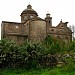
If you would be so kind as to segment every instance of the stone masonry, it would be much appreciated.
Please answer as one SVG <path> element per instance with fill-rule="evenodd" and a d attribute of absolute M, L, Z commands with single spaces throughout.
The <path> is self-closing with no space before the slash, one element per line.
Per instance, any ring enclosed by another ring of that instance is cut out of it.
<path fill-rule="evenodd" d="M 13 22 L 2 21 L 1 28 L 1 38 L 7 38 L 16 42 L 17 43 L 21 43 L 27 40 L 30 41 L 34 41 L 34 42 L 38 41 L 38 42 L 42 41 L 49 35 L 53 36 L 52 37 L 64 40 L 66 42 L 70 42 L 72 39 L 72 31 L 67 27 L 67 23 L 69 22 L 62 22 L 62 19 L 60 22 L 56 27 L 52 26 L 52 16 L 51 18 L 49 13 L 47 13 L 45 19 L 43 19 L 39 17 L 38 18 L 38 14 L 33 8 L 32 10 L 32 6 L 30 4 L 26 7 L 28 8 L 24 10 L 21 14 L 21 23 Z"/>

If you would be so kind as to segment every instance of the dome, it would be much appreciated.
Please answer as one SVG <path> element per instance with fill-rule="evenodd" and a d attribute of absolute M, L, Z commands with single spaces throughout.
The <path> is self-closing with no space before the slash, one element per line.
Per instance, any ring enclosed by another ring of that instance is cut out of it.
<path fill-rule="evenodd" d="M 28 8 L 24 10 L 21 14 L 21 15 L 24 14 L 34 14 L 38 16 L 37 12 L 34 10 L 33 10 L 31 5 L 30 4 L 26 7 Z"/>

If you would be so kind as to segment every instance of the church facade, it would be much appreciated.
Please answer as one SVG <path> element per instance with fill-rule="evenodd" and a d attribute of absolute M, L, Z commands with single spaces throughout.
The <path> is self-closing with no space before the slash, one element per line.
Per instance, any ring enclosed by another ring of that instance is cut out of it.
<path fill-rule="evenodd" d="M 52 18 L 49 13 L 47 13 L 45 19 L 43 19 L 39 17 L 38 18 L 38 14 L 33 8 L 32 10 L 32 6 L 29 4 L 25 10 L 21 13 L 21 23 L 13 22 L 2 21 L 1 28 L 1 38 L 7 38 L 11 40 L 13 40 L 17 43 L 21 43 L 25 41 L 25 40 L 32 41 L 36 41 L 34 42 L 38 41 L 38 42 L 42 41 L 49 35 L 50 35 L 55 38 L 57 38 L 61 40 L 65 40 L 63 41 L 67 42 L 72 40 L 72 30 L 71 32 L 70 28 L 67 27 L 67 23 L 69 22 L 62 22 L 62 19 L 60 22 L 56 27 L 52 26 Z"/>

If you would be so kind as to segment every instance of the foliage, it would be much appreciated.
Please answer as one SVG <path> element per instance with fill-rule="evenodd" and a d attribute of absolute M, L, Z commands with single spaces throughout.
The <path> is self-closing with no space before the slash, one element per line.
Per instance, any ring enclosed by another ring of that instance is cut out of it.
<path fill-rule="evenodd" d="M 12 68 L 14 69 L 10 68 L 3 68 L 5 69 L 0 69 L 0 75 L 75 75 L 75 72 L 69 72 L 71 73 L 67 72 L 62 71 L 64 72 L 61 72 L 59 71 L 63 69 L 61 68 L 52 68 L 54 69 L 49 68 L 45 68 L 37 69 L 33 69 L 27 70 L 19 68 L 20 69 L 16 69 Z"/>
<path fill-rule="evenodd" d="M 40 55 L 42 52 L 41 51 L 42 49 L 39 44 L 32 43 L 30 42 L 26 42 L 22 45 L 17 46 L 17 45 L 13 43 L 13 42 L 6 39 L 2 39 L 4 40 L 1 40 L 0 45 L 1 49 L 0 50 L 0 66 L 3 67 L 26 67 L 28 69 L 33 68 L 37 68 L 39 64 L 39 61 Z"/>
<path fill-rule="evenodd" d="M 48 36 L 45 40 L 45 46 L 47 51 L 48 49 L 48 53 L 52 54 L 52 55 L 60 52 L 61 50 L 61 42 L 57 39 L 50 36 Z"/>
<path fill-rule="evenodd" d="M 18 57 L 18 48 L 13 41 L 8 40 L 6 39 L 2 39 L 0 42 L 0 48 L 1 46 L 0 51 L 0 65 L 1 67 L 10 66 L 15 66 L 17 60 L 18 63 L 17 59 Z"/>
<path fill-rule="evenodd" d="M 45 41 L 38 43 L 31 42 L 25 41 L 26 42 L 20 45 L 16 45 L 13 41 L 6 39 L 4 39 L 0 40 L 0 68 L 3 67 L 25 67 L 26 69 L 35 68 L 50 66 L 56 66 L 57 62 L 57 59 L 55 55 L 58 54 L 62 53 L 66 53 L 66 52 L 68 53 L 72 51 L 74 52 L 75 50 L 75 41 L 72 42 L 67 44 L 66 43 L 62 41 L 62 42 L 59 40 L 51 37 L 51 36 L 47 36 L 49 37 L 46 37 Z"/>
<path fill-rule="evenodd" d="M 38 51 L 40 47 L 35 44 L 33 44 L 30 42 L 28 43 L 24 43 L 24 44 L 20 46 L 20 54 L 21 52 L 24 58 L 24 60 L 22 61 L 24 61 L 22 65 L 23 65 L 24 63 L 25 67 L 29 68 L 33 68 L 31 67 L 36 68 L 38 65 L 39 60 L 38 62 L 39 55 Z M 25 66 L 25 64 L 26 64 L 26 65 Z"/>
<path fill-rule="evenodd" d="M 65 65 L 64 65 L 62 70 L 60 71 L 67 72 L 71 72 L 75 71 L 75 63 L 73 59 L 71 58 L 66 58 L 65 61 Z"/>
<path fill-rule="evenodd" d="M 75 53 L 75 40 L 71 42 L 69 47 L 70 51 L 74 51 Z"/>

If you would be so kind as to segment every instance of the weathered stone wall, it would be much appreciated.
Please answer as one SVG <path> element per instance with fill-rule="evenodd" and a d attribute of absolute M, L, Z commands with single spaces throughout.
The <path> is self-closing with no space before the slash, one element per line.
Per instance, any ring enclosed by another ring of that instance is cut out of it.
<path fill-rule="evenodd" d="M 13 41 L 17 44 L 21 44 L 25 42 L 27 38 L 27 37 L 15 35 L 6 35 L 6 37 L 4 38 L 6 38 Z"/>
<path fill-rule="evenodd" d="M 3 38 L 4 34 L 4 26 L 2 22 L 1 24 L 1 40 Z"/>
<path fill-rule="evenodd" d="M 51 35 L 53 37 L 64 40 L 65 41 L 71 41 L 72 39 L 72 31 L 67 27 L 67 23 L 69 22 L 62 22 L 62 19 L 59 24 L 55 27 L 52 26 L 52 16 L 51 18 L 49 13 L 46 14 L 46 16 L 45 20 L 40 18 L 35 10 L 33 10 L 31 5 L 29 5 L 28 4 L 27 9 L 24 10 L 21 14 L 21 23 L 11 22 L 9 22 L 3 21 L 1 27 L 1 36 L 2 38 L 6 38 L 6 37 L 11 39 L 14 40 L 16 41 L 14 42 L 22 43 L 20 42 L 24 41 L 25 37 L 27 39 L 28 37 L 28 40 L 35 41 L 40 41 L 44 40 L 47 35 Z"/>
<path fill-rule="evenodd" d="M 21 23 L 9 22 L 2 22 L 2 27 L 1 25 L 2 30 L 1 28 L 1 34 L 2 38 L 8 38 L 14 40 L 16 41 L 14 42 L 20 43 L 26 39 L 28 39 L 32 41 L 40 41 L 44 40 L 47 35 L 47 31 L 48 31 L 48 35 L 51 35 L 52 37 L 64 40 L 66 42 L 70 42 L 72 39 L 72 35 L 71 30 L 67 27 L 59 27 L 61 26 L 57 27 L 49 27 L 49 30 L 45 29 L 48 28 L 45 26 L 47 26 L 45 21 L 37 20 L 35 20 L 33 21 L 30 20 L 25 23 Z M 19 35 L 17 34 L 21 34 L 24 36 Z"/>
<path fill-rule="evenodd" d="M 6 38 L 12 40 L 18 44 L 20 43 L 23 43 L 27 39 L 27 35 L 25 33 L 23 33 L 23 29 L 22 28 L 24 28 L 23 24 L 20 23 L 14 23 L 14 22 L 3 22 L 1 27 L 3 28 L 1 30 L 2 30 L 2 34 L 1 35 L 2 35 L 2 38 Z M 24 34 L 24 35 L 23 35 Z M 26 35 L 26 36 L 25 35 Z"/>
<path fill-rule="evenodd" d="M 22 14 L 21 17 L 21 23 L 25 23 L 25 22 L 29 20 L 27 19 L 33 19 L 31 17 L 32 15 L 34 19 L 35 18 L 38 17 L 34 14 Z"/>
<path fill-rule="evenodd" d="M 37 42 L 44 40 L 46 36 L 46 22 L 44 21 L 37 20 L 39 21 L 32 21 L 30 26 L 30 30 L 29 35 L 30 33 L 29 37 L 31 41 L 39 41 Z"/>
<path fill-rule="evenodd" d="M 29 32 L 29 21 L 27 21 L 27 22 L 23 24 L 23 34 L 27 34 L 28 36 Z"/>
<path fill-rule="evenodd" d="M 49 30 L 49 35 L 50 35 L 55 38 L 62 40 L 66 42 L 70 42 L 72 39 L 72 35 L 71 30 L 67 27 L 63 26 L 65 27 L 50 27 Z"/>
<path fill-rule="evenodd" d="M 21 23 L 9 22 L 3 22 L 3 25 L 4 33 L 21 33 Z"/>

